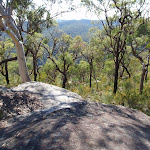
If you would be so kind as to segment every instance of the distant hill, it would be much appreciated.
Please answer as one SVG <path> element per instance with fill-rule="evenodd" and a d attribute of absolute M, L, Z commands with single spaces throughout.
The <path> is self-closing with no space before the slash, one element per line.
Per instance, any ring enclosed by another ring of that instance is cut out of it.
<path fill-rule="evenodd" d="M 88 36 L 88 32 L 90 28 L 97 26 L 101 29 L 102 29 L 102 25 L 100 24 L 95 20 L 91 21 L 91 20 L 82 19 L 84 20 L 57 20 L 58 25 L 58 29 L 59 28 L 65 32 L 67 34 L 72 36 L 73 37 L 78 36 L 76 35 L 81 35 L 81 36 L 84 41 L 88 41 L 89 37 Z M 94 24 L 92 23 L 95 22 Z"/>
<path fill-rule="evenodd" d="M 94 21 L 84 19 L 82 20 L 57 20 L 58 26 L 58 28 L 65 32 L 67 34 L 73 37 L 78 36 L 76 35 L 80 35 L 84 41 L 87 41 L 85 42 L 89 41 L 89 38 L 88 33 L 90 28 L 97 26 L 101 29 L 102 29 L 102 24 L 98 23 L 98 20 L 92 20 Z M 48 32 L 51 28 L 49 29 L 47 31 L 47 29 L 42 32 L 45 36 L 49 37 L 49 32 Z M 24 23 L 24 28 L 26 28 L 27 24 L 27 22 Z M 2 36 L 9 36 L 5 33 L 4 32 Z M 24 32 L 23 35 L 25 35 Z"/>

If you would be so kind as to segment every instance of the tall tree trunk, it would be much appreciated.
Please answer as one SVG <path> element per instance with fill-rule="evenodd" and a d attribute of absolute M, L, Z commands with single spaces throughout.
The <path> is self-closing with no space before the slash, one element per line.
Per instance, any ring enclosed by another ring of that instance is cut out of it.
<path fill-rule="evenodd" d="M 9 63 L 5 62 L 5 77 L 7 84 L 9 84 L 9 80 L 8 69 L 8 64 Z"/>
<path fill-rule="evenodd" d="M 92 86 L 92 78 L 93 66 L 93 60 L 91 58 L 90 65 L 90 89 Z"/>
<path fill-rule="evenodd" d="M 0 30 L 7 33 L 13 40 L 15 44 L 16 48 L 17 56 L 19 67 L 19 72 L 22 82 L 26 82 L 31 81 L 28 73 L 28 69 L 27 69 L 25 56 L 24 51 L 23 43 L 21 41 L 21 37 L 17 28 L 17 27 L 14 22 L 15 22 L 9 14 L 7 14 L 7 12 L 3 6 L 1 4 L 0 7 L 0 15 L 4 16 L 4 20 L 3 22 L 1 17 L 0 20 Z M 5 20 L 5 25 L 4 23 Z"/>
<path fill-rule="evenodd" d="M 15 43 L 16 48 L 17 56 L 19 67 L 19 72 L 21 79 L 23 83 L 26 82 L 27 82 L 31 81 L 28 73 L 28 68 L 27 68 L 25 56 L 24 51 L 23 43 L 20 41 L 19 40 L 11 30 L 8 30 L 7 32 L 10 37 L 12 38 Z"/>
<path fill-rule="evenodd" d="M 64 61 L 63 68 L 63 81 L 62 88 L 66 88 L 67 76 L 66 62 L 65 58 L 64 57 L 63 55 L 63 63 Z"/>
<path fill-rule="evenodd" d="M 37 63 L 36 58 L 33 54 L 33 65 L 34 77 L 34 81 L 37 81 Z"/>
<path fill-rule="evenodd" d="M 25 56 L 24 51 L 23 43 L 20 41 L 19 40 L 10 29 L 8 32 L 7 32 L 10 37 L 12 38 L 15 43 L 16 48 L 17 56 L 19 67 L 19 72 L 21 79 L 23 83 L 26 82 L 27 82 L 31 81 L 28 73 L 28 68 L 27 68 Z"/>
<path fill-rule="evenodd" d="M 63 75 L 63 81 L 62 88 L 66 88 L 67 76 L 65 72 Z"/>
<path fill-rule="evenodd" d="M 147 56 L 147 63 L 146 67 L 145 80 L 147 83 L 148 70 L 149 65 L 150 53 L 150 49 Z"/>
<path fill-rule="evenodd" d="M 148 71 L 148 67 L 146 70 L 145 77 L 145 81 L 147 82 Z"/>
<path fill-rule="evenodd" d="M 116 94 L 118 87 L 118 78 L 119 64 L 119 55 L 117 53 L 116 57 L 115 66 L 115 72 L 114 85 L 114 89 L 113 93 Z"/>
<path fill-rule="evenodd" d="M 142 72 L 141 76 L 140 89 L 140 94 L 142 94 L 143 93 L 144 81 L 146 73 L 146 68 L 144 62 L 142 65 Z"/>
<path fill-rule="evenodd" d="M 26 62 L 25 56 L 24 52 L 23 43 L 17 40 L 14 40 L 16 47 L 17 52 L 17 56 L 19 67 L 19 72 L 21 79 L 23 83 L 26 82 L 27 82 L 31 81 L 29 76 L 27 67 Z"/>

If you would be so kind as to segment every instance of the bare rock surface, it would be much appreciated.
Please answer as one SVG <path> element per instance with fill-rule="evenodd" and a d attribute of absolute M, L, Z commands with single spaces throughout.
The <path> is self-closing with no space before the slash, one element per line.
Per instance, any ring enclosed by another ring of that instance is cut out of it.
<path fill-rule="evenodd" d="M 50 109 L 52 108 L 54 110 L 62 108 L 70 107 L 69 103 L 83 101 L 82 97 L 75 93 L 65 89 L 52 85 L 40 82 L 26 82 L 28 83 L 21 84 L 16 87 L 12 88 L 12 91 L 19 92 L 26 92 L 34 94 L 36 94 L 38 98 L 42 101 L 44 108 L 42 109 Z"/>
<path fill-rule="evenodd" d="M 35 109 L 39 102 L 43 102 L 43 106 L 46 105 L 44 109 L 40 107 L 41 111 L 34 111 L 25 115 L 18 115 L 14 117 L 6 119 L 0 121 L 0 150 L 150 150 L 150 117 L 139 111 L 121 106 L 107 105 L 99 103 L 82 101 L 81 97 L 71 92 L 54 86 L 56 93 L 51 90 L 48 92 L 46 92 L 48 85 L 39 84 L 43 87 L 36 87 L 34 86 L 40 83 L 30 82 L 33 83 L 32 89 L 30 86 L 28 88 L 24 85 L 30 85 L 28 83 L 20 85 L 13 89 L 15 93 L 22 92 L 27 91 L 26 92 L 31 94 L 28 98 L 28 102 L 33 98 L 32 95 L 34 92 L 34 103 L 33 105 Z M 56 104 L 48 102 L 52 100 L 53 103 L 56 99 Z M 52 99 L 49 96 L 51 95 Z M 21 105 L 23 110 L 23 106 L 20 104 Z"/>

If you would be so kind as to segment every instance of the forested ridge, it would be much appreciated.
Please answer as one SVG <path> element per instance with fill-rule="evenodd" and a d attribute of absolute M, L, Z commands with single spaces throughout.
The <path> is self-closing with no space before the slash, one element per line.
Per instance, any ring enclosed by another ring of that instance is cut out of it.
<path fill-rule="evenodd" d="M 102 29 L 102 24 L 101 26 L 98 22 L 98 20 L 89 20 L 83 19 L 81 20 L 61 20 L 61 21 L 59 20 L 57 21 L 58 25 L 58 27 L 62 30 L 67 34 L 73 37 L 78 36 L 76 35 L 80 35 L 82 37 L 83 41 L 84 41 L 88 42 L 89 40 L 88 32 L 90 28 L 98 26 L 97 27 L 101 29 Z"/>
<path fill-rule="evenodd" d="M 99 5 L 99 9 L 95 6 L 98 5 L 84 0 L 82 2 L 86 8 L 94 9 L 95 14 L 101 14 L 104 9 L 105 20 L 94 21 L 84 20 L 57 21 L 52 18 L 50 12 L 44 7 L 31 7 L 32 0 L 23 0 L 21 4 L 18 0 L 16 3 L 9 3 L 9 5 L 4 5 L 0 0 L 0 29 L 1 33 L 0 40 L 0 85 L 11 87 L 30 80 L 43 82 L 59 86 L 70 90 L 77 93 L 87 100 L 110 104 L 121 105 L 140 110 L 149 115 L 150 115 L 150 75 L 149 70 L 150 48 L 150 25 L 149 16 L 146 16 L 145 10 L 148 13 L 148 6 L 145 1 L 141 0 L 142 1 L 112 0 L 108 4 L 98 1 Z M 8 9 L 11 4 L 13 5 L 13 10 L 16 16 L 14 20 L 12 17 L 6 18 L 9 14 L 4 14 L 3 9 Z M 24 63 L 24 70 L 22 70 L 21 62 L 18 63 L 17 59 L 21 55 L 25 56 Z M 15 48 L 22 49 L 22 54 L 18 54 L 18 50 L 17 53 Z M 108 10 L 114 10 L 115 13 L 111 16 Z"/>

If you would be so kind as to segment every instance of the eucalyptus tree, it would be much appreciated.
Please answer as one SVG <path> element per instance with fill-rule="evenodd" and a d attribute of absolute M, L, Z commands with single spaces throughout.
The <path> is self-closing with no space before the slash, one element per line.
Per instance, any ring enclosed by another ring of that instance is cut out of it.
<path fill-rule="evenodd" d="M 47 44 L 48 41 L 47 38 L 46 38 L 40 33 L 34 33 L 32 36 L 30 35 L 27 36 L 27 44 L 26 42 L 27 49 L 28 47 L 32 56 L 33 64 L 32 62 L 33 68 L 34 81 L 37 81 L 37 76 L 39 72 L 38 73 L 39 67 L 40 65 L 38 64 L 43 58 L 42 59 L 44 51 L 43 45 Z"/>
<path fill-rule="evenodd" d="M 17 52 L 19 68 L 19 72 L 23 83 L 24 82 L 30 81 L 30 80 L 26 63 L 23 44 L 21 38 L 21 34 L 20 36 L 19 30 L 15 21 L 13 18 L 13 13 L 16 8 L 16 7 L 20 5 L 20 1 L 7 1 L 1 0 L 0 3 L 0 31 L 5 32 L 12 38 L 15 44 Z M 31 1 L 21 1 L 25 5 L 30 5 Z"/>
<path fill-rule="evenodd" d="M 80 49 L 81 51 L 81 47 L 78 45 L 77 44 L 78 39 L 80 39 L 79 37 L 75 37 L 73 40 L 72 37 L 70 35 L 64 34 L 62 34 L 59 38 L 59 36 L 55 34 L 56 35 L 51 34 L 53 42 L 53 44 L 50 48 L 46 47 L 45 48 L 47 51 L 49 55 L 48 57 L 52 62 L 55 66 L 58 72 L 61 73 L 62 77 L 62 87 L 65 88 L 66 88 L 66 84 L 68 80 L 69 70 L 69 69 L 75 62 L 78 58 Z"/>
<path fill-rule="evenodd" d="M 117 94 L 116 93 L 118 88 L 118 74 L 119 68 L 123 58 L 126 51 L 127 42 L 127 38 L 131 33 L 132 35 L 132 29 L 134 26 L 134 22 L 141 16 L 143 11 L 144 11 L 145 5 L 145 0 L 136 0 L 132 1 L 126 0 L 111 0 L 103 1 L 95 0 L 97 1 L 87 0 L 82 0 L 82 1 L 89 9 L 93 9 L 93 10 L 97 15 L 100 19 L 102 17 L 100 16 L 105 16 L 105 20 L 101 20 L 101 21 L 103 25 L 104 36 L 107 40 L 106 45 L 105 43 L 105 48 L 107 52 L 112 53 L 114 60 L 115 65 L 114 82 L 114 88 L 113 93 Z"/>
<path fill-rule="evenodd" d="M 96 64 L 96 66 L 100 66 L 104 61 L 103 62 L 104 58 L 104 52 L 101 45 L 101 40 L 96 37 L 92 36 L 94 37 L 91 37 L 90 42 L 85 44 L 85 47 L 81 53 L 85 60 L 88 62 L 89 66 L 89 86 L 92 87 L 92 76 L 97 82 L 96 77 L 96 72 L 94 64 Z"/>
<path fill-rule="evenodd" d="M 129 40 L 129 44 L 130 44 L 133 55 L 141 62 L 142 68 L 141 78 L 140 85 L 140 94 L 144 93 L 143 92 L 144 85 L 144 81 L 147 81 L 148 70 L 149 64 L 150 66 L 149 60 L 150 62 L 150 29 L 149 24 L 150 26 L 150 22 L 146 21 L 143 17 L 142 20 L 140 19 L 140 22 L 142 21 L 143 23 L 142 25 L 138 25 L 142 23 L 136 22 L 135 25 L 135 26 L 134 30 L 135 29 L 132 35 L 130 35 Z"/>

